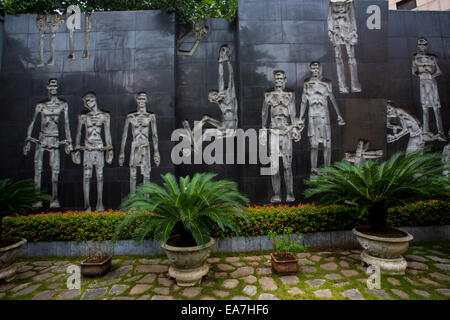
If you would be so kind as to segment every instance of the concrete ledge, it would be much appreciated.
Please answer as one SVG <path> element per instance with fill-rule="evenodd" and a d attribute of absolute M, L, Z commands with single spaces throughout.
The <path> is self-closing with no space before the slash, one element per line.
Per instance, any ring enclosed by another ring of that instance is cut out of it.
<path fill-rule="evenodd" d="M 93 243 L 87 244 L 83 242 L 67 241 L 57 241 L 53 242 L 30 242 L 24 245 L 21 252 L 20 257 L 24 258 L 55 257 L 86 256 L 88 247 Z M 351 231 L 332 231 L 328 232 L 320 232 L 301 234 L 300 243 L 313 248 L 336 249 L 340 248 L 345 249 L 359 248 L 359 244 Z M 272 250 L 272 241 L 268 240 L 268 236 L 259 236 L 257 237 L 241 237 L 218 239 L 212 248 L 212 252 L 246 252 L 253 251 Z M 158 244 L 151 240 L 145 240 L 142 244 L 131 240 L 122 240 L 113 244 L 109 241 L 102 241 L 101 245 L 106 248 L 115 255 L 153 255 L 164 254 L 164 251 Z M 413 235 L 414 239 L 413 242 L 422 241 L 450 241 L 450 225 L 443 226 L 407 227 L 398 228 Z M 293 234 L 293 239 L 298 240 L 297 236 Z"/>

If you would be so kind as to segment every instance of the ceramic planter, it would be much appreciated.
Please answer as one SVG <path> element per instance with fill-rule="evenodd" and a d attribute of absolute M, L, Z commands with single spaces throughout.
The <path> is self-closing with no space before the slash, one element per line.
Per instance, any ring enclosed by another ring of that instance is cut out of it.
<path fill-rule="evenodd" d="M 14 280 L 16 276 L 17 267 L 14 263 L 16 259 L 19 255 L 22 247 L 28 240 L 21 238 L 17 240 L 19 241 L 5 247 L 0 248 L 0 279 L 4 278 L 8 282 Z"/>
<path fill-rule="evenodd" d="M 402 254 L 408 250 L 409 242 L 413 240 L 413 236 L 405 231 L 405 237 L 391 238 L 375 236 L 362 233 L 355 229 L 351 230 L 356 236 L 358 241 L 364 250 L 361 254 L 361 259 L 365 264 L 378 266 L 383 273 L 388 274 L 404 274 L 407 267 L 407 263 Z"/>
<path fill-rule="evenodd" d="M 90 277 L 101 276 L 105 275 L 111 268 L 112 262 L 112 256 L 111 255 L 107 256 L 106 256 L 104 260 L 99 262 L 88 262 L 89 258 L 85 260 L 80 263 L 81 270 L 81 274 L 86 277 Z"/>
<path fill-rule="evenodd" d="M 298 259 L 296 259 L 295 255 L 291 253 L 287 253 L 292 257 L 288 260 L 284 259 L 280 259 L 280 255 L 276 253 L 272 253 L 270 254 L 271 258 L 271 262 L 273 270 L 278 274 L 287 275 L 292 274 L 296 274 L 298 270 Z"/>
<path fill-rule="evenodd" d="M 210 251 L 215 242 L 213 238 L 210 238 L 210 241 L 204 245 L 191 247 L 177 247 L 166 244 L 161 245 L 163 249 L 165 249 L 167 257 L 171 264 L 168 272 L 171 277 L 176 279 L 177 285 L 185 287 L 188 286 L 193 286 L 201 282 L 202 278 L 209 272 L 209 266 L 206 262 L 206 260 L 210 254 Z"/>

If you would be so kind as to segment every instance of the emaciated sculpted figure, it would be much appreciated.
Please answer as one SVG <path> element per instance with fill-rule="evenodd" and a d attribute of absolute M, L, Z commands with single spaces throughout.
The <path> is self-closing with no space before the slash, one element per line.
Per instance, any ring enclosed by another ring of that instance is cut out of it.
<path fill-rule="evenodd" d="M 308 118 L 309 122 L 308 127 L 308 134 L 311 146 L 311 171 L 315 173 L 317 166 L 317 162 L 319 145 L 322 144 L 324 149 L 324 165 L 331 165 L 331 136 L 330 115 L 328 107 L 328 98 L 329 98 L 337 114 L 338 125 L 345 125 L 345 122 L 341 114 L 332 91 L 332 84 L 330 80 L 322 77 L 322 70 L 319 62 L 312 62 L 310 65 L 311 74 L 310 78 L 305 79 L 303 87 L 303 92 L 301 100 L 299 123 L 304 126 L 304 118 L 308 103 L 309 105 Z"/>
<path fill-rule="evenodd" d="M 420 81 L 420 96 L 423 113 L 423 134 L 430 136 L 430 140 L 435 140 L 446 141 L 445 133 L 444 132 L 440 110 L 441 107 L 437 83 L 435 79 L 438 76 L 442 74 L 442 73 L 437 63 L 437 58 L 434 54 L 427 53 L 428 43 L 425 38 L 418 38 L 418 52 L 414 56 L 412 64 L 412 74 L 418 76 Z M 429 127 L 429 110 L 431 107 L 434 111 L 436 126 L 439 133 L 435 136 L 431 133 Z"/>
<path fill-rule="evenodd" d="M 348 63 L 350 71 L 351 89 L 352 92 L 361 92 L 361 87 L 358 79 L 357 64 L 355 56 L 355 46 L 358 42 L 358 38 L 355 13 L 353 1 L 348 0 L 337 2 L 330 2 L 329 5 L 327 23 L 328 21 L 328 32 L 329 38 L 333 45 L 335 51 L 335 55 L 339 88 L 340 93 L 349 93 L 346 83 L 342 53 L 342 46 L 344 46 L 346 50 L 348 58 Z"/>
<path fill-rule="evenodd" d="M 177 41 L 177 55 L 186 56 L 192 56 L 194 55 L 197 48 L 202 39 L 205 37 L 208 32 L 208 28 L 206 25 L 206 21 L 204 20 L 197 20 L 193 25 L 191 30 L 188 32 Z M 179 48 L 185 40 L 191 36 L 192 34 L 196 40 L 190 50 L 183 50 L 179 49 Z"/>
<path fill-rule="evenodd" d="M 235 90 L 233 67 L 231 61 L 231 51 L 227 45 L 222 45 L 219 53 L 218 82 L 219 90 L 210 90 L 208 96 L 209 101 L 218 105 L 222 113 L 222 119 L 218 120 L 208 115 L 204 115 L 201 120 L 197 122 L 191 131 L 188 121 L 184 121 L 183 124 L 184 128 L 188 131 L 190 139 L 194 142 L 194 148 L 198 150 L 201 141 L 197 141 L 196 136 L 200 139 L 202 138 L 202 129 L 204 124 L 209 124 L 216 130 L 212 132 L 221 137 L 228 137 L 233 136 L 238 126 L 238 103 Z M 228 86 L 225 87 L 224 69 L 222 65 L 226 63 L 228 67 Z"/>
<path fill-rule="evenodd" d="M 67 102 L 57 97 L 58 83 L 56 79 L 50 79 L 47 84 L 48 95 L 47 99 L 37 104 L 35 110 L 32 120 L 28 128 L 23 151 L 25 155 L 30 151 L 30 142 L 36 143 L 34 160 L 35 172 L 34 181 L 37 189 L 41 190 L 41 180 L 44 152 L 49 151 L 49 159 L 52 175 L 52 200 L 50 204 L 50 208 L 59 208 L 60 204 L 58 200 L 58 181 L 60 169 L 60 164 L 59 145 L 65 144 L 65 153 L 69 155 L 72 150 L 72 143 L 68 115 L 68 106 Z M 32 138 L 33 127 L 39 113 L 41 114 L 41 127 L 38 139 Z M 59 117 L 62 113 L 64 117 L 64 124 L 66 140 L 59 141 Z M 36 203 L 35 207 L 41 207 L 43 203 Z"/>
<path fill-rule="evenodd" d="M 83 150 L 83 162 L 84 170 L 83 181 L 84 203 L 87 211 L 91 211 L 90 198 L 89 200 L 90 188 L 90 180 L 92 176 L 93 166 L 96 170 L 97 184 L 97 200 L 96 211 L 105 211 L 103 203 L 103 171 L 105 159 L 105 151 L 106 153 L 106 162 L 111 165 L 113 158 L 113 149 L 110 130 L 110 114 L 100 109 L 97 104 L 95 93 L 90 91 L 82 97 L 84 105 L 89 111 L 82 111 L 78 117 L 78 125 L 76 138 L 75 151 L 72 155 L 73 162 L 77 164 L 81 163 L 80 151 Z M 85 126 L 85 135 L 84 146 L 80 146 L 82 127 Z M 103 142 L 102 135 L 102 128 L 104 129 L 106 147 Z"/>
<path fill-rule="evenodd" d="M 282 158 L 284 170 L 284 177 L 286 189 L 286 201 L 291 202 L 295 201 L 293 189 L 292 156 L 293 147 L 292 140 L 296 141 L 300 141 L 300 133 L 303 128 L 298 126 L 296 122 L 295 103 L 295 92 L 285 87 L 287 81 L 285 72 L 281 70 L 277 70 L 273 72 L 275 83 L 275 87 L 265 91 L 265 96 L 262 111 L 262 128 L 267 129 L 267 122 L 270 108 L 270 125 L 269 127 L 271 134 L 277 134 L 279 139 L 279 154 L 271 154 L 271 161 L 275 161 L 275 167 L 278 168 L 279 157 Z M 281 183 L 280 170 L 278 169 L 272 176 L 272 186 L 274 194 L 271 198 L 271 203 L 277 203 L 281 202 Z"/>
<path fill-rule="evenodd" d="M 387 134 L 387 143 L 392 143 L 409 134 L 409 139 L 406 151 L 406 154 L 408 154 L 424 147 L 426 141 L 425 136 L 422 131 L 420 123 L 415 117 L 409 114 L 404 110 L 388 101 L 387 108 L 387 128 L 393 131 Z"/>
<path fill-rule="evenodd" d="M 143 176 L 144 183 L 150 182 L 151 163 L 149 133 L 151 126 L 153 145 L 155 154 L 153 160 L 158 167 L 160 163 L 160 157 L 158 149 L 158 139 L 156 123 L 156 118 L 154 114 L 147 112 L 146 106 L 148 101 L 147 94 L 144 92 L 140 92 L 135 96 L 138 107 L 138 111 L 128 114 L 125 123 L 121 144 L 119 159 L 119 165 L 123 166 L 125 155 L 124 151 L 127 139 L 128 129 L 131 124 L 131 127 L 133 138 L 131 146 L 130 161 L 130 193 L 134 193 L 136 188 L 137 176 L 137 167 L 141 167 L 141 173 Z"/>

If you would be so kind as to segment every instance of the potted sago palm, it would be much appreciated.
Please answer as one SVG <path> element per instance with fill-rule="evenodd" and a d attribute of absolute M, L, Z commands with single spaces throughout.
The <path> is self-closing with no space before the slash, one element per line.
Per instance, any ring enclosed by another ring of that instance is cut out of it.
<path fill-rule="evenodd" d="M 17 267 L 14 263 L 19 254 L 22 247 L 28 240 L 21 238 L 3 238 L 2 220 L 8 216 L 15 216 L 27 214 L 33 210 L 33 203 L 52 200 L 50 196 L 42 193 L 35 189 L 34 181 L 30 180 L 23 180 L 14 182 L 10 179 L 2 179 L 0 182 L 0 279 L 4 278 L 8 282 L 15 279 Z"/>
<path fill-rule="evenodd" d="M 357 226 L 352 230 L 364 250 L 361 254 L 361 259 L 365 264 L 379 266 L 382 272 L 389 274 L 404 274 L 407 264 L 402 255 L 408 249 L 409 243 L 413 238 L 409 233 L 389 226 L 387 222 L 388 209 L 411 201 L 437 199 L 449 199 L 450 193 L 449 179 L 442 175 L 443 166 L 441 161 L 442 155 L 437 153 L 431 153 L 427 149 L 416 151 L 406 155 L 402 152 L 396 153 L 388 160 L 380 163 L 369 160 L 360 165 L 355 165 L 345 160 L 318 169 L 319 174 L 310 178 L 306 183 L 309 187 L 305 192 L 306 197 L 316 197 L 320 203 L 339 203 L 359 206 L 362 217 L 367 217 L 370 225 Z"/>
<path fill-rule="evenodd" d="M 192 286 L 200 282 L 210 269 L 206 261 L 215 242 L 211 235 L 213 225 L 217 225 L 224 231 L 226 227 L 236 231 L 238 227 L 235 221 L 235 216 L 239 216 L 247 220 L 245 215 L 248 199 L 240 193 L 235 182 L 224 180 L 214 180 L 216 174 L 208 173 L 198 173 L 191 177 L 180 177 L 178 181 L 173 174 L 169 173 L 162 176 L 163 182 L 162 186 L 152 183 L 141 184 L 134 194 L 130 194 L 122 203 L 122 208 L 126 210 L 135 211 L 123 219 L 117 229 L 118 233 L 123 228 L 138 219 L 141 227 L 134 237 L 138 240 L 143 240 L 149 233 L 153 234 L 155 240 L 160 241 L 171 264 L 169 271 L 169 275 L 174 278 L 179 286 Z"/>

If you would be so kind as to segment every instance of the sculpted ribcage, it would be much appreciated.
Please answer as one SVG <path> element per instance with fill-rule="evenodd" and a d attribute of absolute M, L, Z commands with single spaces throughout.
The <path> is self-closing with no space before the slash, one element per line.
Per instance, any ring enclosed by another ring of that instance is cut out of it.
<path fill-rule="evenodd" d="M 58 131 L 59 115 L 61 111 L 61 108 L 57 107 L 45 106 L 42 110 L 41 114 L 42 132 L 45 133 L 50 134 L 54 134 L 58 135 Z"/>
<path fill-rule="evenodd" d="M 88 142 L 91 142 L 102 143 L 101 133 L 103 121 L 103 117 L 100 115 L 93 115 L 95 116 L 88 117 L 86 121 L 87 125 L 87 135 L 86 137 Z"/>

